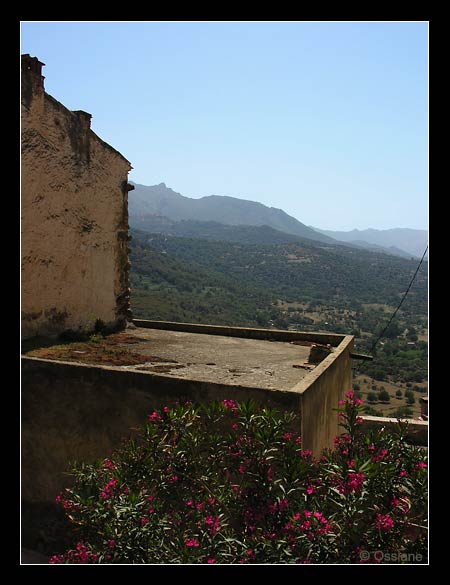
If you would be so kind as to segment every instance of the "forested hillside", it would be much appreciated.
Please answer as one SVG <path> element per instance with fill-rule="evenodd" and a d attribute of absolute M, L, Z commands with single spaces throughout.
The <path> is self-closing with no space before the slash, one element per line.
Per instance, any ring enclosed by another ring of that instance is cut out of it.
<path fill-rule="evenodd" d="M 251 244 L 171 236 L 134 231 L 131 246 L 132 309 L 135 316 L 150 319 L 337 332 L 355 335 L 358 350 L 368 351 L 398 305 L 417 267 L 417 261 L 336 245 L 299 243 Z M 375 379 L 422 383 L 427 379 L 427 264 L 424 263 L 396 318 L 376 347 L 376 359 L 364 365 L 364 372 Z"/>

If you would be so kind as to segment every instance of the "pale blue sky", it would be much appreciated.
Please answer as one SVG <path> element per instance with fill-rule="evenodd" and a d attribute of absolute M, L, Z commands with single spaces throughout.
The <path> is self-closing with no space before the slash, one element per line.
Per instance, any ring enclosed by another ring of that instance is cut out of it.
<path fill-rule="evenodd" d="M 130 180 L 147 185 L 163 183 L 186 196 L 227 195 L 252 200 L 283 209 L 307 225 L 334 230 L 405 227 L 428 229 L 428 22 L 232 22 L 21 22 L 21 50 L 44 61 L 45 90 L 72 110 L 84 109 L 92 114 L 92 129 L 133 163 Z"/>

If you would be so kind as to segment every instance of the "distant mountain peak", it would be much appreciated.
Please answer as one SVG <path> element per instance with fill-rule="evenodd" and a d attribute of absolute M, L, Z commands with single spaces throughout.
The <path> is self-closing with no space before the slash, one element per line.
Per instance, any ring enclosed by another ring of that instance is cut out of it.
<path fill-rule="evenodd" d="M 178 221 L 190 220 L 198 222 L 217 222 L 224 225 L 237 226 L 262 226 L 266 225 L 276 230 L 299 237 L 322 242 L 333 243 L 333 239 L 310 228 L 280 209 L 269 207 L 261 203 L 229 196 L 210 195 L 195 199 L 184 196 L 167 187 L 164 182 L 153 186 L 141 185 L 134 183 L 135 189 L 129 199 L 130 224 L 134 223 L 133 218 L 143 218 L 147 216 L 163 216 L 172 221 Z"/>

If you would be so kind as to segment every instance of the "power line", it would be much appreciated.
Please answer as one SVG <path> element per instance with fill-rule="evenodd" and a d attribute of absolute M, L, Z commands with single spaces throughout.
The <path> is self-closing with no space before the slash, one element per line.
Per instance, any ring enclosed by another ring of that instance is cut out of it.
<path fill-rule="evenodd" d="M 427 245 L 421 259 L 413 276 L 399 304 L 391 316 L 387 324 L 372 345 L 371 349 L 369 350 L 369 354 L 373 354 L 373 352 L 381 338 L 382 338 L 387 330 L 394 319 L 397 313 L 401 307 L 413 283 L 422 264 L 426 254 L 428 250 L 428 245 Z"/>

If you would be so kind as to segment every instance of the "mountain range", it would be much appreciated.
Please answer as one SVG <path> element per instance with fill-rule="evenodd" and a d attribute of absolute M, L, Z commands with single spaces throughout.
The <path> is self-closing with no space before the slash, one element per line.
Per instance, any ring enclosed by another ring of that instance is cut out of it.
<path fill-rule="evenodd" d="M 269 207 L 257 202 L 232 197 L 212 195 L 196 199 L 186 197 L 174 191 L 162 183 L 154 186 L 147 186 L 134 184 L 135 190 L 129 195 L 129 203 L 130 223 L 136 227 L 144 229 L 143 223 L 148 219 L 154 222 L 155 216 L 163 217 L 176 222 L 187 220 L 198 222 L 216 222 L 222 224 L 236 226 L 267 226 L 276 230 L 297 236 L 323 242 L 332 243 L 333 239 L 310 228 L 280 209 Z"/>
<path fill-rule="evenodd" d="M 412 256 L 421 258 L 427 245 L 428 239 L 428 231 L 405 228 L 397 228 L 382 230 L 372 229 L 360 230 L 356 229 L 349 231 L 340 231 L 322 230 L 318 228 L 312 228 L 320 233 L 326 235 L 342 242 L 350 243 L 356 245 L 375 251 L 388 248 L 393 254 L 408 257 Z"/>
<path fill-rule="evenodd" d="M 135 188 L 129 196 L 130 227 L 154 233 L 163 233 L 168 235 L 250 243 L 287 243 L 302 240 L 320 242 L 324 244 L 341 244 L 407 258 L 422 256 L 428 237 L 428 231 L 396 228 L 388 230 L 354 230 L 346 232 L 323 230 L 306 225 L 280 209 L 266 206 L 257 202 L 226 196 L 211 195 L 196 199 L 187 197 L 174 191 L 163 183 L 151 187 L 134 183 Z"/>

